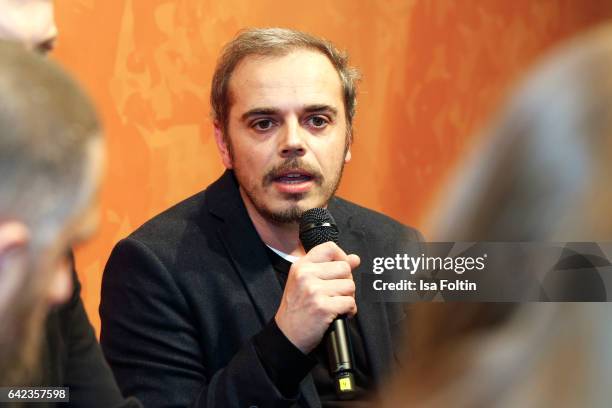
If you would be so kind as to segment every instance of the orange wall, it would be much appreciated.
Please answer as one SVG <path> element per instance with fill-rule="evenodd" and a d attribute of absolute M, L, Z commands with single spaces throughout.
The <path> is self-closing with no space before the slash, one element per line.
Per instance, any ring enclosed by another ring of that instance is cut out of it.
<path fill-rule="evenodd" d="M 288 26 L 326 37 L 348 50 L 364 77 L 359 100 L 353 160 L 346 169 L 340 195 L 418 227 L 433 197 L 459 157 L 466 151 L 475 131 L 495 107 L 505 88 L 542 50 L 584 27 L 612 16 L 612 2 L 587 0 L 489 0 L 485 1 L 427 0 L 400 0 L 370 1 L 340 0 L 316 2 L 165 0 L 56 0 L 60 40 L 54 57 L 74 72 L 97 102 L 105 124 L 109 157 L 106 181 L 103 188 L 101 228 L 92 241 L 77 250 L 77 267 L 83 287 L 82 295 L 95 328 L 99 329 L 98 308 L 102 269 L 114 244 L 153 215 L 208 185 L 223 171 L 213 142 L 208 100 L 210 78 L 219 49 L 241 28 L 256 26 Z"/>

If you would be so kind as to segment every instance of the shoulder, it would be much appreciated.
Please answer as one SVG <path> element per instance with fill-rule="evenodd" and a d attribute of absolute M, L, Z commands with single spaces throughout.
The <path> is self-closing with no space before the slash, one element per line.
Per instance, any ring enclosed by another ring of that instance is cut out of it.
<path fill-rule="evenodd" d="M 361 206 L 339 197 L 334 197 L 330 203 L 330 210 L 338 223 L 354 229 L 358 229 L 370 237 L 377 238 L 400 237 L 404 240 L 409 241 L 424 241 L 423 236 L 415 227 L 407 226 L 392 218 L 384 214 Z"/>
<path fill-rule="evenodd" d="M 219 225 L 234 209 L 242 204 L 236 182 L 231 172 L 227 171 L 205 189 L 185 199 L 155 216 L 135 230 L 128 238 L 139 241 L 149 247 L 163 247 L 176 242 L 186 243 L 190 240 L 195 241 L 195 244 L 200 245 L 218 230 Z"/>
<path fill-rule="evenodd" d="M 166 241 L 170 237 L 183 234 L 190 225 L 201 220 L 206 213 L 205 209 L 206 205 L 206 189 L 176 204 L 153 217 L 147 221 L 130 234 L 130 238 L 143 241 L 149 241 L 157 239 Z"/>
<path fill-rule="evenodd" d="M 137 258 L 142 262 L 146 261 L 149 267 L 165 265 L 166 269 L 181 259 L 192 259 L 186 254 L 194 254 L 207 247 L 214 241 L 213 236 L 216 232 L 215 221 L 207 209 L 206 196 L 206 189 L 174 205 L 147 221 L 126 237 L 119 241 L 113 250 L 109 262 L 111 266 L 117 261 L 121 266 L 125 263 L 135 263 Z"/>

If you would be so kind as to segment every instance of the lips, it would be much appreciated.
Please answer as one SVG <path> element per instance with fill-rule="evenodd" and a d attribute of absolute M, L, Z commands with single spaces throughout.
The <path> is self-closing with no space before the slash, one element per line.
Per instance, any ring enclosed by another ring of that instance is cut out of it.
<path fill-rule="evenodd" d="M 310 173 L 303 171 L 297 170 L 299 171 L 290 171 L 284 172 L 279 175 L 273 178 L 273 181 L 281 183 L 293 184 L 297 184 L 306 182 L 310 181 L 314 178 Z"/>
<path fill-rule="evenodd" d="M 287 169 L 283 170 L 280 170 L 271 177 L 272 184 L 273 183 L 278 191 L 285 194 L 303 194 L 308 192 L 312 188 L 313 184 L 316 180 L 316 177 L 311 173 L 302 169 Z"/>

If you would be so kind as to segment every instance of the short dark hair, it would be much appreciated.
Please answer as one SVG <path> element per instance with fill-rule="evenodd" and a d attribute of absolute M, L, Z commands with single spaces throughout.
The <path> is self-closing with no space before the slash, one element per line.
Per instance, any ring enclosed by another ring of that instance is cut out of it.
<path fill-rule="evenodd" d="M 220 125 L 225 136 L 227 128 L 231 103 L 231 96 L 229 92 L 229 83 L 236 66 L 246 57 L 251 55 L 270 56 L 283 56 L 296 49 L 308 49 L 320 52 L 328 58 L 339 75 L 341 82 L 345 107 L 348 136 L 352 138 L 352 124 L 356 109 L 357 83 L 360 77 L 358 71 L 349 65 L 348 54 L 337 49 L 331 42 L 300 31 L 283 28 L 256 28 L 242 31 L 230 42 L 225 46 L 215 68 L 211 88 L 210 100 L 213 112 L 213 117 Z"/>

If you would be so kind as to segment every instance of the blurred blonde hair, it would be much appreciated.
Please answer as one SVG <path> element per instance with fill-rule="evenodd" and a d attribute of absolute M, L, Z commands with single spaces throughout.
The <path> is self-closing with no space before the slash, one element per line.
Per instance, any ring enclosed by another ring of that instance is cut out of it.
<path fill-rule="evenodd" d="M 612 25 L 597 28 L 569 42 L 546 57 L 526 79 L 497 119 L 485 133 L 480 146 L 459 170 L 434 217 L 436 221 L 430 235 L 437 241 L 610 241 L 612 237 L 612 80 Z M 609 406 L 612 396 L 609 383 L 612 373 L 612 329 L 611 308 L 606 304 L 547 304 L 507 305 L 470 303 L 456 304 L 413 304 L 409 328 L 408 355 L 403 372 L 397 376 L 385 395 L 384 407 L 540 407 Z"/>
<path fill-rule="evenodd" d="M 74 222 L 74 218 L 89 205 L 96 187 L 91 185 L 89 168 L 93 149 L 100 140 L 100 125 L 92 105 L 76 83 L 56 64 L 24 49 L 20 44 L 0 41 L 0 175 L 0 222 L 13 221 L 25 225 L 31 234 L 27 244 L 3 253 L 0 264 L 0 386 L 19 384 L 30 375 L 38 357 L 38 345 L 43 322 L 47 312 L 46 288 L 51 282 L 52 262 L 69 249 L 58 245 L 67 226 Z"/>
<path fill-rule="evenodd" d="M 483 142 L 457 170 L 437 210 L 432 214 L 434 239 L 440 241 L 448 240 L 529 241 L 535 240 L 588 241 L 609 239 L 612 235 L 612 218 L 608 217 L 612 204 L 612 189 L 608 183 L 612 150 L 612 26 L 603 26 L 574 39 L 543 59 L 536 69 L 529 74 L 498 117 L 484 133 Z"/>

